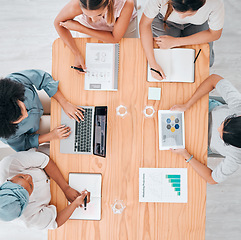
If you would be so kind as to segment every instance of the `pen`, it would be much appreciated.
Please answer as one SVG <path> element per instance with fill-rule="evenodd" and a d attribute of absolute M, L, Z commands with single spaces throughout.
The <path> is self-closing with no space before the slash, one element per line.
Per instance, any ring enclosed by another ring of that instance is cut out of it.
<path fill-rule="evenodd" d="M 201 49 L 200 49 L 197 55 L 194 60 L 194 64 L 195 63 L 201 51 Z"/>
<path fill-rule="evenodd" d="M 86 197 L 84 199 L 84 210 L 87 210 L 87 194 Z"/>
<path fill-rule="evenodd" d="M 73 66 L 70 67 L 81 72 L 86 72 L 81 68 Z"/>
<path fill-rule="evenodd" d="M 150 70 L 155 72 L 158 73 L 162 78 L 162 75 L 158 70 L 151 68 L 150 69 Z"/>

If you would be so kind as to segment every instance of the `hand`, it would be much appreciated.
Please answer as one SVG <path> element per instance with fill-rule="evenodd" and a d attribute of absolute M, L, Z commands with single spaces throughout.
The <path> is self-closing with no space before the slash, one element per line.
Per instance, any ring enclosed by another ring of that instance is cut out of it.
<path fill-rule="evenodd" d="M 81 32 L 81 30 L 82 24 L 81 24 L 78 22 L 74 20 L 66 20 L 68 21 L 60 22 L 59 25 L 69 30 Z"/>
<path fill-rule="evenodd" d="M 149 67 L 152 68 L 160 72 L 162 76 L 161 76 L 157 73 L 156 72 L 151 70 L 151 73 L 152 77 L 158 80 L 162 80 L 167 78 L 166 77 L 165 74 L 160 66 L 161 65 L 159 65 L 156 63 L 153 65 Z"/>
<path fill-rule="evenodd" d="M 75 55 L 75 57 L 74 66 L 77 67 L 83 68 L 83 70 L 87 70 L 86 69 L 85 61 L 83 57 L 80 53 L 77 55 Z M 87 72 L 84 72 L 76 71 L 80 74 L 84 74 Z"/>
<path fill-rule="evenodd" d="M 178 46 L 177 42 L 177 38 L 171 36 L 165 35 L 164 36 L 160 36 L 155 38 L 154 39 L 156 43 L 160 49 L 169 49 L 173 47 Z"/>
<path fill-rule="evenodd" d="M 64 191 L 64 193 L 66 197 L 69 202 L 73 202 L 77 197 L 81 196 L 81 193 L 80 193 L 76 190 L 72 188 L 68 185 L 68 186 Z"/>
<path fill-rule="evenodd" d="M 58 139 L 64 139 L 68 138 L 71 132 L 71 131 L 70 127 L 68 127 L 64 125 L 61 125 L 57 127 L 50 132 L 51 136 L 52 134 L 51 140 Z"/>
<path fill-rule="evenodd" d="M 170 149 L 171 151 L 172 152 L 176 154 L 178 154 L 185 158 L 186 160 L 190 158 L 191 157 L 191 153 L 190 155 L 186 149 Z"/>
<path fill-rule="evenodd" d="M 79 122 L 80 122 L 80 120 L 84 121 L 84 117 L 83 112 L 86 111 L 82 108 L 72 104 L 68 102 L 66 102 L 66 103 L 62 105 L 64 111 L 68 116 L 71 119 L 73 119 Z"/>
<path fill-rule="evenodd" d="M 171 111 L 180 111 L 185 112 L 188 108 L 186 104 L 181 104 L 179 105 L 175 105 L 170 108 Z"/>
<path fill-rule="evenodd" d="M 87 203 L 91 202 L 90 201 L 90 191 L 89 193 L 86 189 L 85 191 L 82 191 L 80 196 L 79 196 L 75 199 L 73 203 L 76 204 L 76 207 L 83 207 L 84 203 L 84 199 L 87 195 Z"/>

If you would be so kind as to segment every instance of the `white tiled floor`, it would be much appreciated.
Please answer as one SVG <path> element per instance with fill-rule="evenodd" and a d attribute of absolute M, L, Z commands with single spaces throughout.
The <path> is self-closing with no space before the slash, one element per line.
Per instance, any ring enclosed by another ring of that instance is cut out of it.
<path fill-rule="evenodd" d="M 0 43 L 0 76 L 4 76 L 11 72 L 23 69 L 34 68 L 39 68 L 51 72 L 51 45 L 57 35 L 53 26 L 53 21 L 59 10 L 69 1 L 65 0 L 0 0 L 0 24 L 1 28 Z M 240 170 L 225 182 L 221 184 L 213 186 L 208 185 L 207 189 L 206 232 L 206 240 L 241 240 L 241 172 Z M 228 79 L 241 91 L 241 50 L 240 46 L 241 32 L 240 16 L 241 10 L 241 4 L 240 0 L 225 0 L 226 13 L 224 30 L 221 39 L 215 43 L 215 63 L 211 70 L 212 73 L 220 74 Z M 48 238 L 46 232 L 29 230 L 12 223 L 4 223 L 0 222 L 0 240 L 28 239 L 35 240 L 44 240 Z M 138 0 L 139 4 L 142 6 L 138 15 L 140 16 L 144 4 L 146 0 Z M 214 159 L 209 159 L 209 165 L 215 166 L 218 160 Z"/>

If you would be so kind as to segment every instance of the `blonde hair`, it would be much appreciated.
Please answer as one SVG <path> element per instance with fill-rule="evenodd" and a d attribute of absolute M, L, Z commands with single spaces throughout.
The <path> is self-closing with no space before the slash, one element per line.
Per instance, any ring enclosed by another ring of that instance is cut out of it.
<path fill-rule="evenodd" d="M 109 25 L 114 24 L 116 20 L 114 16 L 114 0 L 80 0 L 80 6 L 85 9 L 88 10 L 98 10 L 98 9 L 107 7 L 107 24 Z"/>

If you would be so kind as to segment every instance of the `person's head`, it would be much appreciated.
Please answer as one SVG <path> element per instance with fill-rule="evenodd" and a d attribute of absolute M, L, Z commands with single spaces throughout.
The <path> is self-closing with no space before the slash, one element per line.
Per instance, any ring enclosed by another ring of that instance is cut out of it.
<path fill-rule="evenodd" d="M 226 145 L 231 145 L 236 147 L 241 148 L 241 116 L 231 115 L 232 116 L 228 116 L 222 123 L 218 129 L 220 136 L 223 140 Z"/>
<path fill-rule="evenodd" d="M 6 138 L 6 139 L 15 134 L 17 129 L 18 129 L 18 125 L 17 124 L 19 123 L 28 116 L 28 114 L 24 103 L 23 102 L 25 99 L 25 95 L 24 97 L 25 90 L 24 86 L 20 83 L 13 81 L 9 79 L 0 79 L 0 137 Z"/>
<path fill-rule="evenodd" d="M 178 13 L 180 18 L 190 17 L 191 16 L 195 15 L 198 10 L 199 9 L 205 4 L 206 0 L 169 0 L 168 3 L 168 8 L 166 14 L 164 18 L 164 21 L 166 21 L 172 12 L 173 10 L 177 12 Z"/>
<path fill-rule="evenodd" d="M 22 186 L 23 182 L 16 183 L 12 182 L 13 177 L 11 180 L 6 182 L 0 186 L 0 219 L 4 221 L 11 221 L 21 216 L 29 201 L 29 196 L 30 196 L 32 192 L 30 193 Z M 17 177 L 16 175 L 14 178 Z M 23 183 L 26 184 L 28 183 Z"/>
<path fill-rule="evenodd" d="M 114 15 L 114 5 L 113 0 L 80 0 L 80 6 L 84 14 L 90 18 L 93 22 L 96 22 L 102 18 L 106 13 L 107 11 L 107 22 L 109 25 L 114 23 L 115 22 Z"/>

